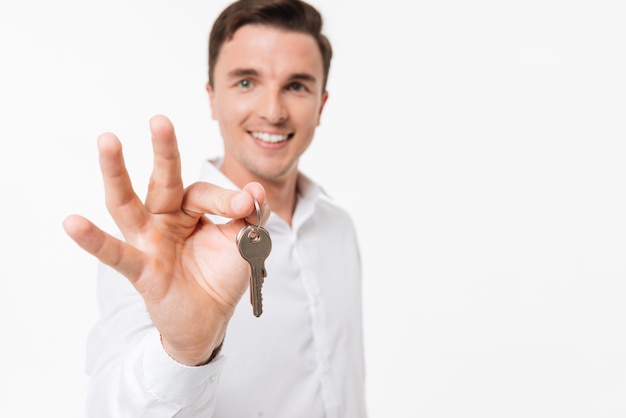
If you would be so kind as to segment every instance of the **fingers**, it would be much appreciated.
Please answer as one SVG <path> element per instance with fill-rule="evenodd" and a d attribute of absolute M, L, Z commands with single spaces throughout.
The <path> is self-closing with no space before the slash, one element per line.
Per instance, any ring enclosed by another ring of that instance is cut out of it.
<path fill-rule="evenodd" d="M 202 182 L 197 182 L 188 187 L 185 193 L 183 201 L 183 211 L 192 216 L 198 218 L 205 214 L 212 214 L 232 219 L 240 219 L 245 218 L 248 223 L 255 224 L 259 223 L 253 197 L 256 199 L 261 210 L 261 223 L 264 224 L 269 217 L 270 209 L 266 201 L 265 190 L 259 183 L 250 183 L 240 191 L 225 189 L 210 183 Z"/>
<path fill-rule="evenodd" d="M 78 215 L 70 215 L 64 220 L 63 225 L 66 232 L 82 249 L 96 257 L 102 262 L 110 266 L 118 271 L 134 283 L 141 274 L 144 268 L 144 261 L 142 253 L 138 250 L 130 245 L 123 242 L 104 232 L 88 220 Z"/>
<path fill-rule="evenodd" d="M 142 203 L 133 190 L 130 178 L 126 169 L 124 162 L 121 143 L 117 137 L 111 133 L 104 133 L 98 139 L 99 161 L 102 174 L 105 193 L 106 206 L 114 220 L 122 232 L 126 235 L 139 229 L 147 221 L 147 214 Z"/>
<path fill-rule="evenodd" d="M 271 213 L 271 209 L 267 201 L 266 197 L 265 190 L 261 184 L 256 182 L 251 182 L 244 186 L 243 190 L 248 192 L 255 198 L 259 205 L 261 213 L 261 220 L 259 221 L 257 217 L 256 209 L 253 202 L 253 213 L 246 217 L 246 222 L 255 224 L 259 223 L 263 226 L 267 221 Z"/>
<path fill-rule="evenodd" d="M 184 191 L 181 174 L 181 162 L 174 129 L 173 125 L 165 116 L 157 115 L 150 120 L 150 125 L 154 155 L 154 164 L 147 195 L 145 205 L 149 212 L 155 214 L 172 212 L 180 209 Z"/>

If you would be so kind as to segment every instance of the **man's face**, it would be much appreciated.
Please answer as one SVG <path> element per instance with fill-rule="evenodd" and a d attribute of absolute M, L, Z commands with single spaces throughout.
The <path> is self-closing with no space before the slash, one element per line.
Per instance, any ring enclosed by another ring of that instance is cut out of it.
<path fill-rule="evenodd" d="M 233 39 L 224 43 L 215 65 L 213 76 L 213 88 L 207 85 L 213 118 L 218 121 L 224 141 L 224 160 L 221 170 L 239 186 L 250 181 L 280 182 L 297 174 L 297 166 L 299 158 L 311 143 L 327 96 L 322 90 L 324 73 L 321 54 L 314 38 L 310 35 L 287 31 L 264 25 L 245 25 L 235 32 Z"/>

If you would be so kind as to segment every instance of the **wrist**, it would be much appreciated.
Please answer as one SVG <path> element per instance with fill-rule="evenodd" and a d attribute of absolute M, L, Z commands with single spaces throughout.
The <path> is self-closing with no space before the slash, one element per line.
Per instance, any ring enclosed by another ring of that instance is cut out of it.
<path fill-rule="evenodd" d="M 221 343 L 214 349 L 209 358 L 206 362 L 203 363 L 198 365 L 198 366 L 207 364 L 214 360 L 219 354 L 221 351 L 223 345 L 224 339 L 222 339 Z"/>
<path fill-rule="evenodd" d="M 189 350 L 187 349 L 183 350 L 175 349 L 164 340 L 161 335 L 161 343 L 164 350 L 167 354 L 170 357 L 175 361 L 183 365 L 193 367 L 206 365 L 215 359 L 220 354 L 224 339 L 223 335 L 218 345 L 212 345 L 209 349 L 203 350 Z"/>

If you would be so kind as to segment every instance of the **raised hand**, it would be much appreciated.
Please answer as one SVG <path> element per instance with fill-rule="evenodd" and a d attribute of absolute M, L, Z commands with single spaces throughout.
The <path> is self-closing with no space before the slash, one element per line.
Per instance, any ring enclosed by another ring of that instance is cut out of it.
<path fill-rule="evenodd" d="M 244 225 L 243 217 L 250 223 L 258 223 L 253 195 L 261 206 L 262 224 L 270 215 L 263 187 L 257 183 L 249 183 L 241 191 L 227 190 L 208 183 L 196 183 L 185 189 L 182 183 L 179 153 L 173 126 L 167 118 L 159 115 L 150 119 L 154 156 L 154 166 L 145 203 L 140 200 L 133 189 L 124 162 L 120 141 L 111 133 L 102 134 L 98 139 L 99 158 L 108 210 L 124 237 L 122 241 L 103 231 L 87 219 L 77 215 L 69 215 L 64 222 L 64 227 L 69 236 L 83 249 L 126 276 L 142 296 L 152 319 L 161 334 L 163 346 L 170 356 L 183 364 L 193 365 L 205 363 L 224 337 L 228 322 L 249 283 L 248 266 L 239 253 L 235 243 L 238 232 Z M 206 216 L 207 212 L 233 219 L 225 224 L 214 224 Z"/>

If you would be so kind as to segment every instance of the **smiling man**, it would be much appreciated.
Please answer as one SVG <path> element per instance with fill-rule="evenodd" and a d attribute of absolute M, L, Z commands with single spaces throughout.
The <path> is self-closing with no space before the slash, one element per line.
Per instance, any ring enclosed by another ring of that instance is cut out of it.
<path fill-rule="evenodd" d="M 325 89 L 326 76 L 321 52 L 315 38 L 308 34 L 263 24 L 248 24 L 237 30 L 227 42 L 222 45 L 217 60 L 212 66 L 213 72 L 207 87 L 214 119 L 218 121 L 224 141 L 224 158 L 220 170 L 240 187 L 251 181 L 261 181 L 269 195 L 271 210 L 290 224 L 296 201 L 296 185 L 299 159 L 311 143 L 328 95 Z"/>
<path fill-rule="evenodd" d="M 319 186 L 299 172 L 298 161 L 311 143 L 328 96 L 326 85 L 333 50 L 322 32 L 322 18 L 312 6 L 298 0 L 239 0 L 227 7 L 214 23 L 209 42 L 209 80 L 207 88 L 213 119 L 218 122 L 224 143 L 223 158 L 203 163 L 200 181 L 183 189 L 177 144 L 172 124 L 162 115 L 150 120 L 154 152 L 154 168 L 147 197 L 142 203 L 132 189 L 117 137 L 107 132 L 97 140 L 108 209 L 124 237 L 121 241 L 78 215 L 69 216 L 64 223 L 66 231 L 81 247 L 102 261 L 99 278 L 101 318 L 89 338 L 87 368 L 92 380 L 88 402 L 89 417 L 310 417 L 361 418 L 366 417 L 361 312 L 361 267 L 356 235 L 350 216 L 326 197 Z M 272 236 L 272 251 L 265 263 L 267 274 L 263 288 L 263 316 L 253 317 L 249 303 L 239 303 L 249 284 L 249 267 L 237 251 L 237 234 L 246 224 L 262 223 Z"/>

